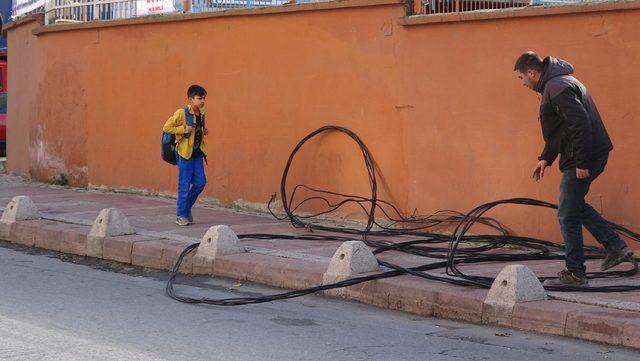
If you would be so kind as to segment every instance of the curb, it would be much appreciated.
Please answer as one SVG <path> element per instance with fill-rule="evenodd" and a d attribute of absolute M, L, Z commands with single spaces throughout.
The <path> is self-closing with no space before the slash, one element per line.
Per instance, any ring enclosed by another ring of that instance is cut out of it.
<path fill-rule="evenodd" d="M 0 222 L 0 239 L 16 244 L 83 256 L 94 256 L 98 258 L 160 270 L 170 270 L 184 248 L 192 243 L 185 240 L 173 240 L 144 235 L 131 235 L 93 239 L 89 236 L 90 226 L 70 224 L 46 220 L 30 220 L 10 223 Z M 575 338 L 640 349 L 640 312 L 627 311 L 556 300 L 547 300 L 515 304 L 511 317 L 499 325 L 523 330 Z M 358 284 L 347 288 L 343 298 L 379 307 L 407 312 L 423 316 L 430 316 L 474 323 L 483 323 L 483 313 L 488 311 L 483 305 L 488 290 L 470 288 L 429 281 L 406 275 L 387 279 L 381 279 Z M 303 289 L 321 284 L 329 262 L 318 260 L 302 260 L 249 252 L 217 257 L 214 261 L 209 261 L 192 254 L 185 258 L 179 273 L 218 276 L 259 283 L 287 289 Z"/>

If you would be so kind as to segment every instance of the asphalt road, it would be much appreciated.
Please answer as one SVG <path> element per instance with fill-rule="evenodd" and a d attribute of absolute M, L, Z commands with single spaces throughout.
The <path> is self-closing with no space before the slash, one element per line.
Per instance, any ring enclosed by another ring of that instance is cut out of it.
<path fill-rule="evenodd" d="M 506 329 L 459 323 L 395 312 L 322 296 L 307 296 L 296 299 L 256 305 L 228 307 L 182 304 L 164 295 L 166 273 L 144 271 L 136 268 L 100 261 L 23 248 L 0 242 L 0 360 L 333 360 L 524 360 L 528 361 L 545 360 L 639 360 L 640 353 L 627 349 Z M 181 280 L 185 285 L 178 288 L 181 292 L 219 297 L 267 294 L 280 291 L 267 287 L 240 283 L 233 280 L 189 277 Z"/>

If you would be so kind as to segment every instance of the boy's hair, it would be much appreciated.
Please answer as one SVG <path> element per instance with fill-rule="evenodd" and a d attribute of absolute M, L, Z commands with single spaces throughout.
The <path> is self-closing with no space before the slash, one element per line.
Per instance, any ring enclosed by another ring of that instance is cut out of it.
<path fill-rule="evenodd" d="M 192 85 L 188 88 L 187 93 L 188 98 L 192 98 L 196 96 L 205 96 L 207 93 L 205 89 L 202 86 L 193 84 L 195 85 Z"/>
<path fill-rule="evenodd" d="M 544 64 L 543 59 L 533 51 L 527 51 L 521 55 L 517 60 L 514 67 L 514 71 L 517 71 L 521 73 L 524 73 L 529 70 L 535 70 L 539 72 L 543 72 Z"/>

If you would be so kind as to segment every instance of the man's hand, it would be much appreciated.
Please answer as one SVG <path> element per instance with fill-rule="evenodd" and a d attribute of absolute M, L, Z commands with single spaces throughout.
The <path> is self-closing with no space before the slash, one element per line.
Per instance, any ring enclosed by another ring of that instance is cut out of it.
<path fill-rule="evenodd" d="M 537 181 L 542 178 L 543 178 L 545 170 L 548 165 L 547 161 L 546 160 L 542 160 L 537 163 L 537 164 L 534 170 L 532 179 L 533 178 Z"/>
<path fill-rule="evenodd" d="M 579 179 L 583 179 L 589 177 L 589 170 L 587 169 L 576 168 L 576 177 Z"/>
<path fill-rule="evenodd" d="M 208 130 L 206 127 L 203 132 L 203 133 L 205 136 L 208 135 Z"/>
<path fill-rule="evenodd" d="M 193 127 L 191 126 L 185 125 L 185 131 L 186 133 L 190 133 L 193 129 Z"/>

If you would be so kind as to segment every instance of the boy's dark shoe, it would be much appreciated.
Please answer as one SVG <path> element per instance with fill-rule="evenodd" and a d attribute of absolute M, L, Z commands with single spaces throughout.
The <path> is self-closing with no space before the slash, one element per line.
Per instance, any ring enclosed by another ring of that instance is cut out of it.
<path fill-rule="evenodd" d="M 604 259 L 601 265 L 601 271 L 605 271 L 620 264 L 621 263 L 626 261 L 630 261 L 635 264 L 635 260 L 633 260 L 633 251 L 628 247 L 626 246 L 617 250 L 608 250 Z"/>
<path fill-rule="evenodd" d="M 588 285 L 588 280 L 586 276 L 582 275 L 577 275 L 567 270 L 563 270 L 558 273 L 558 279 L 552 279 L 544 281 L 543 286 L 553 286 L 557 287 L 570 286 L 584 286 Z"/>
<path fill-rule="evenodd" d="M 192 215 L 189 215 L 187 218 L 187 220 L 191 223 L 193 223 L 194 220 Z"/>
<path fill-rule="evenodd" d="M 188 226 L 190 223 L 188 219 L 184 217 L 177 217 L 176 224 L 180 226 Z"/>

